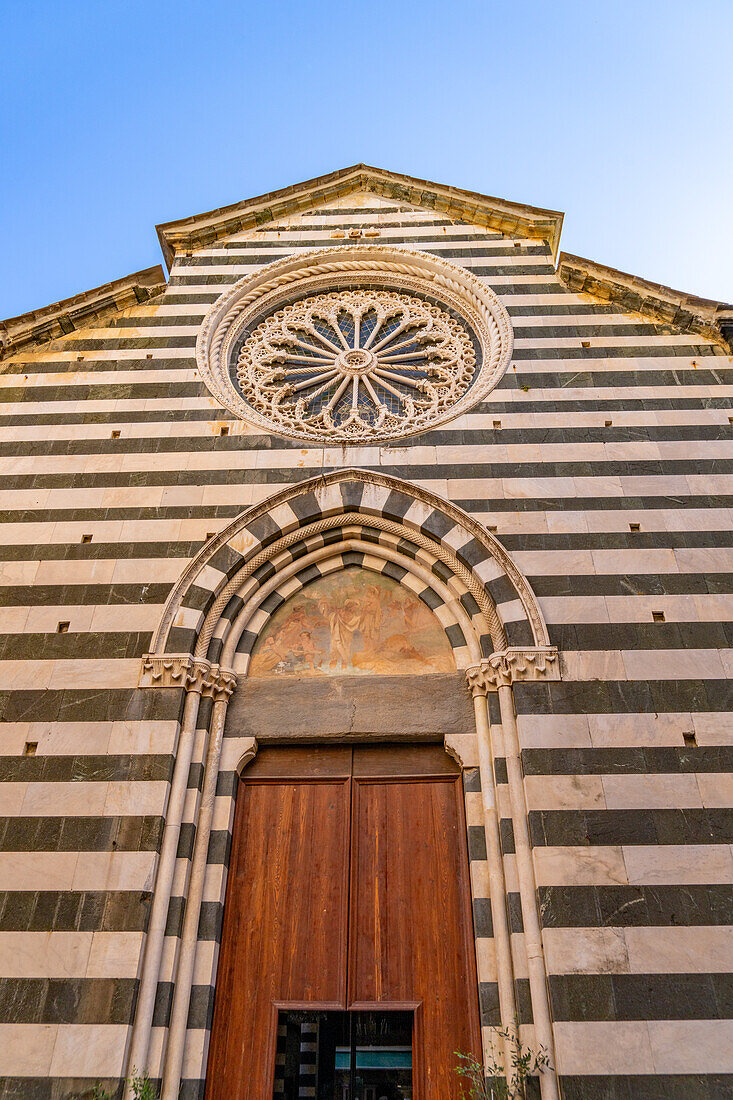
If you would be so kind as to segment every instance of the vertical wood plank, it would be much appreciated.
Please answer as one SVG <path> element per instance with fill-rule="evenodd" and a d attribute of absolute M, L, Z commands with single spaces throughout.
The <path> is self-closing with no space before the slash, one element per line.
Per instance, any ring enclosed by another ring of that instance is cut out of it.
<path fill-rule="evenodd" d="M 460 1083 L 453 1070 L 457 1048 L 480 1056 L 478 1001 L 462 796 L 459 780 L 450 777 L 394 781 L 353 780 L 352 858 L 349 946 L 349 1004 L 421 1002 L 418 1046 L 413 1062 L 419 1071 L 420 1100 L 447 1100 L 460 1097 Z"/>
<path fill-rule="evenodd" d="M 206 1093 L 208 1100 L 260 1100 L 271 1095 L 274 1058 L 274 1001 L 324 1002 L 344 1006 L 345 998 L 349 831 L 349 781 L 260 781 L 242 783 L 238 798 L 215 1001 Z"/>

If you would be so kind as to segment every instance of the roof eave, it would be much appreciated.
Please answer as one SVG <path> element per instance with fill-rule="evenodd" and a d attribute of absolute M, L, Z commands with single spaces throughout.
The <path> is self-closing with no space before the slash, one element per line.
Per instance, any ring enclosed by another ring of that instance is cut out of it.
<path fill-rule="evenodd" d="M 558 250 L 563 218 L 562 212 L 542 209 L 391 172 L 364 164 L 357 164 L 341 170 L 190 218 L 162 224 L 156 227 L 164 257 L 169 270 L 177 254 L 213 245 L 225 237 L 249 230 L 356 191 L 367 190 L 412 205 L 428 207 L 446 214 L 500 231 L 546 240 L 554 257 Z"/>
<path fill-rule="evenodd" d="M 558 256 L 557 273 L 561 281 L 574 293 L 585 293 L 618 306 L 622 311 L 637 313 L 674 326 L 684 332 L 695 333 L 725 344 L 728 350 L 733 350 L 733 304 L 703 298 L 643 279 L 596 262 L 563 252 Z"/>
<path fill-rule="evenodd" d="M 120 311 L 146 301 L 162 292 L 167 284 L 161 264 L 129 275 L 69 298 L 0 322 L 0 360 L 30 348 L 66 336 L 80 328 L 99 322 Z"/>

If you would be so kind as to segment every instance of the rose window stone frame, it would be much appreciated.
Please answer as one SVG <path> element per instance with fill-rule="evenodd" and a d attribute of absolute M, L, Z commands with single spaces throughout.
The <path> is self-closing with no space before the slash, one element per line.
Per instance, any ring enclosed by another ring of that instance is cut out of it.
<path fill-rule="evenodd" d="M 195 347 L 198 372 L 215 399 L 238 417 L 269 432 L 306 442 L 351 444 L 389 442 L 423 432 L 460 416 L 481 401 L 505 374 L 513 352 L 511 321 L 499 298 L 472 273 L 428 253 L 371 245 L 316 250 L 282 259 L 237 282 L 216 301 L 205 316 Z"/>

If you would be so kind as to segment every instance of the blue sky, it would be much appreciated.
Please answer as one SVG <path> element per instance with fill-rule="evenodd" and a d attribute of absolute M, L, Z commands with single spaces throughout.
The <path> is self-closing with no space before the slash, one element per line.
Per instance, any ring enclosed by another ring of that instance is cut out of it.
<path fill-rule="evenodd" d="M 0 0 L 3 64 L 0 76 L 0 218 L 4 253 L 0 277 L 0 318 L 19 314 L 161 261 L 154 224 L 201 212 L 361 161 L 396 171 L 565 212 L 562 249 L 703 296 L 733 301 L 733 141 L 733 3 L 729 0 L 501 1 L 330 0 L 250 2 L 246 0 L 128 0 L 123 4 L 77 0 Z"/>

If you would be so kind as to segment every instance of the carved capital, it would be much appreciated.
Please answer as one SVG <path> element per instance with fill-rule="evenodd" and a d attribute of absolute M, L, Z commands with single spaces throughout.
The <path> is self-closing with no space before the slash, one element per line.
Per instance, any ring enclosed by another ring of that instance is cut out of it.
<path fill-rule="evenodd" d="M 558 652 L 556 647 L 511 647 L 494 653 L 479 664 L 466 669 L 467 681 L 473 696 L 484 695 L 519 681 L 555 681 L 560 679 Z"/>
<path fill-rule="evenodd" d="M 232 670 L 222 668 L 216 664 L 210 666 L 203 684 L 202 697 L 212 697 L 214 702 L 227 701 L 237 686 L 237 676 Z"/>
<path fill-rule="evenodd" d="M 237 680 L 233 670 L 225 669 L 202 658 L 196 658 L 189 654 L 168 654 L 161 656 L 147 654 L 143 656 L 138 687 L 177 688 L 198 692 L 205 697 L 211 697 L 216 701 L 229 699 L 236 686 Z"/>
<path fill-rule="evenodd" d="M 202 696 L 207 694 L 207 688 L 210 682 L 212 665 L 208 660 L 201 658 L 191 658 L 191 665 L 188 680 L 186 686 L 187 690 L 200 693 Z"/>
<path fill-rule="evenodd" d="M 140 687 L 173 688 L 187 688 L 189 684 L 194 662 L 194 658 L 189 654 L 168 654 L 161 656 L 147 654 L 143 655 L 138 685 Z"/>

